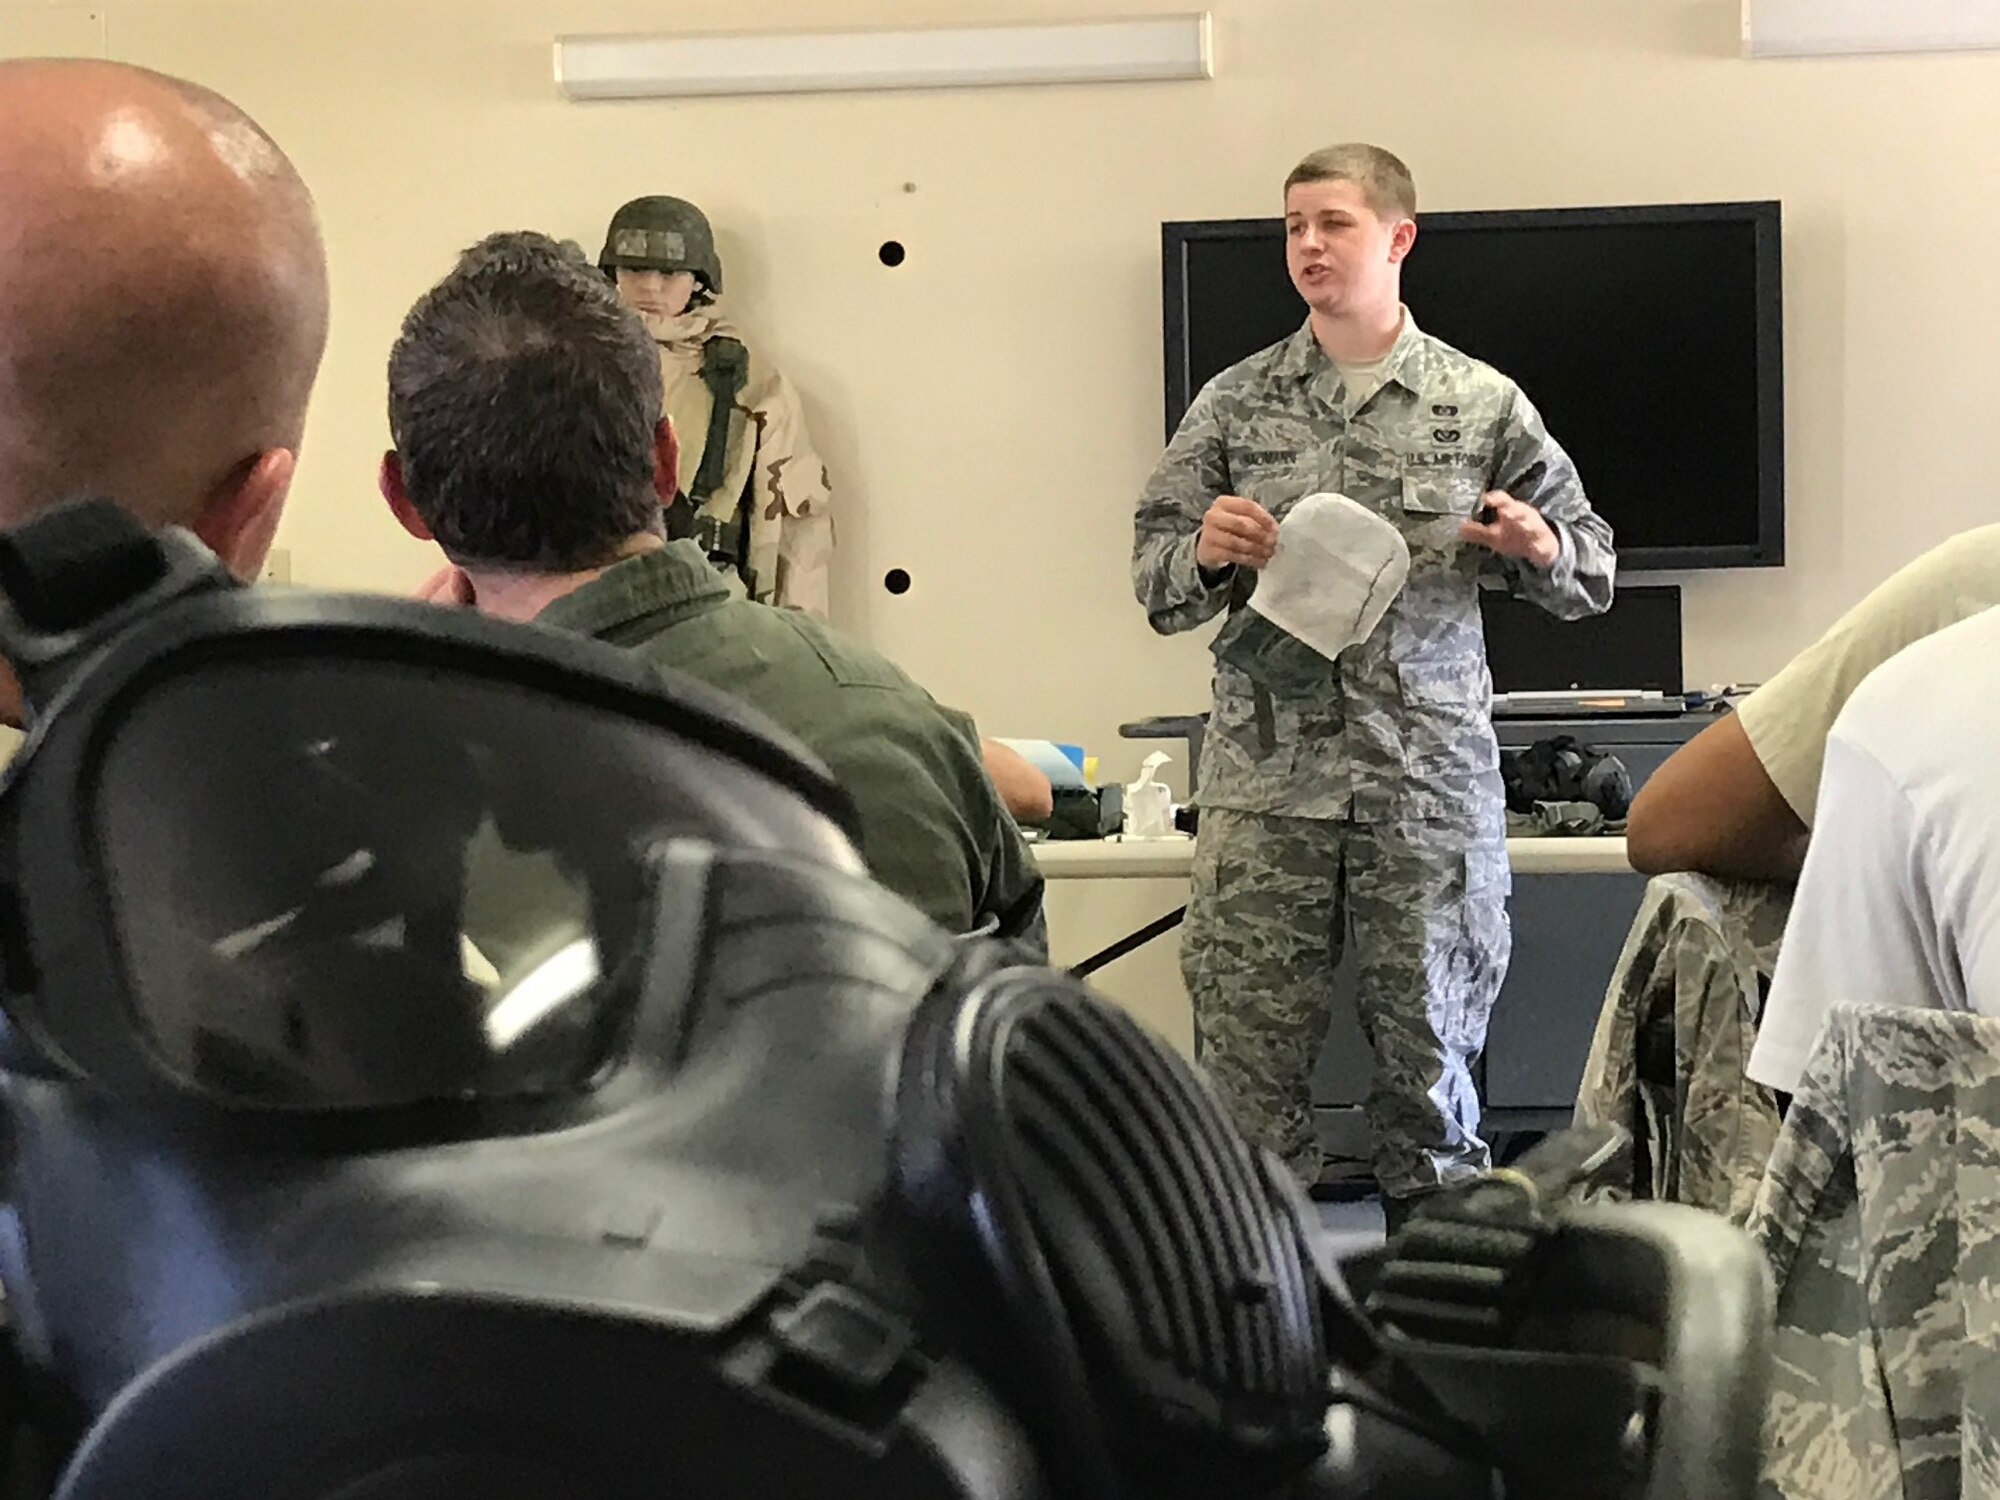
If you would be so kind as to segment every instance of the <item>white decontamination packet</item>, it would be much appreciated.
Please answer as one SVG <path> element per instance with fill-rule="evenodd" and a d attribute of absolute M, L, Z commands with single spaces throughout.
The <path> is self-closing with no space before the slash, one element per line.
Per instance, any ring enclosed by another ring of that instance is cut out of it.
<path fill-rule="evenodd" d="M 1405 583 L 1411 562 L 1407 546 L 1396 526 L 1344 495 L 1322 492 L 1302 497 L 1280 521 L 1276 554 L 1260 573 L 1248 607 L 1331 660 L 1347 647 L 1367 639 Z"/>

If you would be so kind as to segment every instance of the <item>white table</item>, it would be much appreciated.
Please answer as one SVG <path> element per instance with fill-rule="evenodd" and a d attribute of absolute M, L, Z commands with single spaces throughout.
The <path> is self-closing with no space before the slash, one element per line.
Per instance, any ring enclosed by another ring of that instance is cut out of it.
<path fill-rule="evenodd" d="M 1074 965 L 1186 903 L 1194 842 L 1190 837 L 1125 842 L 1119 839 L 1040 841 L 1030 846 L 1049 887 L 1046 899 L 1053 962 L 1063 966 Z M 1191 1055 L 1193 1042 L 1192 1020 L 1179 968 L 1179 928 L 1173 929 L 1100 970 L 1090 981 L 1100 993 L 1126 1007 Z M 1623 837 L 1553 837 L 1509 839 L 1508 852 L 1515 874 L 1630 874 Z"/>

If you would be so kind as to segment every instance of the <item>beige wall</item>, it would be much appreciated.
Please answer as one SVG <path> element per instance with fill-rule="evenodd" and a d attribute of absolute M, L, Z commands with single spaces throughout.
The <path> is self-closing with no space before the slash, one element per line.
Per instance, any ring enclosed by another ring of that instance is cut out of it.
<path fill-rule="evenodd" d="M 550 45 L 557 32 L 1046 17 L 1067 9 L 1048 0 L 681 0 L 109 0 L 106 5 L 13 7 L 0 40 L 43 47 L 101 34 L 111 55 L 199 77 L 248 105 L 294 154 L 320 195 L 335 261 L 335 330 L 295 502 L 282 533 L 302 582 L 402 588 L 428 567 L 373 499 L 372 463 L 385 439 L 380 371 L 401 312 L 464 243 L 493 228 L 533 225 L 595 245 L 610 208 L 639 192 L 672 191 L 702 202 L 720 223 L 734 303 L 801 386 L 842 501 L 836 613 L 996 732 L 1083 739 L 1123 772 L 1139 755 L 1111 738 L 1120 718 L 1201 704 L 1206 690 L 1201 644 L 1152 638 L 1125 586 L 1129 506 L 1160 445 L 1159 221 L 1273 212 L 1277 180 L 1304 149 L 1340 137 L 1380 139 L 1412 161 L 1426 206 L 1438 209 L 1778 196 L 1785 202 L 1791 567 L 1689 582 L 1690 679 L 1760 677 L 1894 566 L 1950 532 L 2000 515 L 1986 461 L 2000 308 L 2000 177 L 1983 145 L 2000 136 L 2000 57 L 1743 61 L 1732 0 L 1216 0 L 1221 74 L 1212 83 L 582 106 L 563 103 L 550 84 Z M 908 263 L 887 271 L 874 252 L 890 236 L 908 245 Z M 901 599 L 880 587 L 892 566 L 916 579 Z M 1145 10 L 1144 0 L 1093 0 L 1093 13 Z"/>

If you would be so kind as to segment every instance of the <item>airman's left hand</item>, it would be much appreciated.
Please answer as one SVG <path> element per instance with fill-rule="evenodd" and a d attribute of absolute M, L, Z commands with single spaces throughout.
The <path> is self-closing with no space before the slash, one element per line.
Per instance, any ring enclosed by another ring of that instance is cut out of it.
<path fill-rule="evenodd" d="M 1523 560 L 1546 572 L 1561 556 L 1561 540 L 1539 510 L 1496 489 L 1483 495 L 1480 515 L 1462 522 L 1459 535 L 1464 541 L 1485 547 L 1499 555 Z"/>

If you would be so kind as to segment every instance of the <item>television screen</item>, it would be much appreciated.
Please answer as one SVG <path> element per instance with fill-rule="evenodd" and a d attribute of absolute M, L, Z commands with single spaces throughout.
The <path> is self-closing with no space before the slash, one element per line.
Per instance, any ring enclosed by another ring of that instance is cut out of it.
<path fill-rule="evenodd" d="M 1783 455 L 1779 204 L 1751 203 L 1420 215 L 1418 237 L 1404 270 L 1404 298 L 1419 326 L 1514 378 L 1576 463 L 1592 502 L 1615 530 L 1622 570 L 1776 566 L 1783 563 Z M 1281 219 L 1167 223 L 1163 228 L 1168 432 L 1174 429 L 1196 390 L 1228 365 L 1292 333 L 1306 317 L 1286 270 Z"/>

